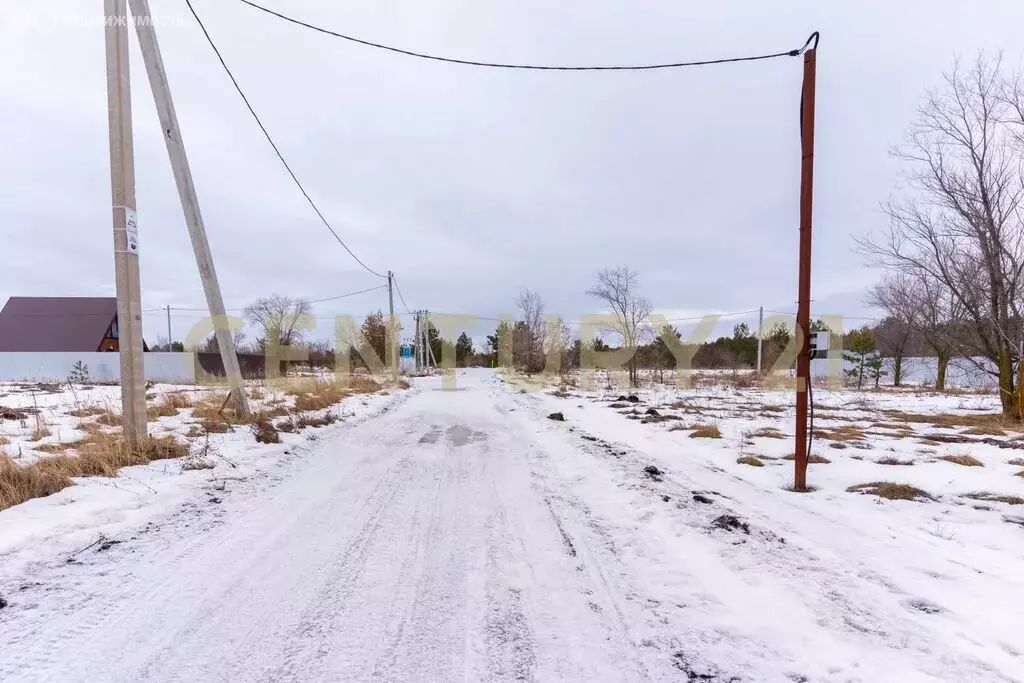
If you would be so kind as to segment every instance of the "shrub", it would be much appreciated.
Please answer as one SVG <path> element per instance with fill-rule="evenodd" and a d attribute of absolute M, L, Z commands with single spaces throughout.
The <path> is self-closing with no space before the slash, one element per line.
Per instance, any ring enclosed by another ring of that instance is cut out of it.
<path fill-rule="evenodd" d="M 743 464 L 752 466 L 757 467 L 763 467 L 764 463 L 758 458 L 753 456 L 742 456 L 737 461 L 738 464 Z"/>

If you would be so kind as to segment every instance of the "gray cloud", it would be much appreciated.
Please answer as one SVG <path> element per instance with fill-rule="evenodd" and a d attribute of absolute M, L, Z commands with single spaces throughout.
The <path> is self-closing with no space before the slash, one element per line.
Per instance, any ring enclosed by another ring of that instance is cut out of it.
<path fill-rule="evenodd" d="M 671 72 L 608 74 L 558 74 L 491 71 L 424 62 L 356 47 L 283 24 L 231 0 L 195 0 L 197 9 L 300 178 L 353 249 L 377 270 L 395 269 L 410 306 L 491 316 L 511 310 L 514 293 L 523 285 L 541 290 L 549 309 L 572 320 L 595 307 L 584 293 L 596 269 L 626 263 L 641 271 L 644 293 L 663 310 L 731 311 L 793 305 L 796 285 L 799 59 Z M 938 83 L 954 54 L 1006 47 L 1011 65 L 1021 61 L 1016 30 L 1024 21 L 1024 8 L 1017 2 L 790 3 L 784 8 L 751 1 L 725 6 L 654 2 L 573 2 L 344 4 L 300 0 L 272 5 L 315 22 L 374 39 L 457 56 L 541 62 L 632 62 L 769 52 L 799 46 L 812 29 L 820 30 L 814 268 L 815 310 L 867 316 L 862 290 L 875 276 L 851 250 L 852 236 L 883 225 L 877 203 L 894 190 L 900 168 L 886 153 L 900 138 L 924 90 Z M 93 295 L 113 292 L 102 29 L 92 7 L 75 0 L 56 0 L 45 7 L 5 5 L 0 23 L 0 122 L 6 132 L 0 170 L 4 240 L 0 295 Z M 317 298 L 376 285 L 330 237 L 278 164 L 180 2 L 153 1 L 161 41 L 227 303 L 234 307 L 272 291 Z M 202 305 L 203 296 L 134 36 L 132 57 L 138 199 L 145 308 Z M 323 314 L 387 307 L 383 291 L 318 307 Z M 157 312 L 145 320 L 148 339 L 164 333 L 165 320 Z"/>

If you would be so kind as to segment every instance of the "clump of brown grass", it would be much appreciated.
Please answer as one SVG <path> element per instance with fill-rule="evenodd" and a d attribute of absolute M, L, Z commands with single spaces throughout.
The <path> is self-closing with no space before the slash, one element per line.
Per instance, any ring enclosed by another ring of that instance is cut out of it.
<path fill-rule="evenodd" d="M 972 493 L 964 494 L 964 497 L 972 499 L 993 502 L 999 502 L 1011 505 L 1019 505 L 1024 504 L 1024 498 L 1016 496 L 996 494 L 989 492 L 974 492 Z"/>
<path fill-rule="evenodd" d="M 294 407 L 297 412 L 305 412 L 323 410 L 342 401 L 350 393 L 347 386 L 340 383 L 318 381 L 307 387 L 305 391 L 294 391 L 295 401 Z M 294 393 L 290 391 L 286 393 Z"/>
<path fill-rule="evenodd" d="M 1024 467 L 1024 458 L 1014 458 L 1016 459 L 1009 460 L 1007 464 L 1012 465 Z"/>
<path fill-rule="evenodd" d="M 765 412 L 771 412 L 780 413 L 785 411 L 785 408 L 782 406 L 770 404 L 765 405 L 761 406 L 761 410 Z"/>
<path fill-rule="evenodd" d="M 96 422 L 97 423 L 107 426 L 122 426 L 122 417 L 120 413 L 116 412 L 110 408 L 106 408 L 103 413 L 97 417 Z"/>
<path fill-rule="evenodd" d="M 720 429 L 715 425 L 700 425 L 695 427 L 694 431 L 688 436 L 691 438 L 712 438 L 716 439 L 723 438 Z"/>
<path fill-rule="evenodd" d="M 45 424 L 40 423 L 35 427 L 28 441 L 34 442 L 39 441 L 44 438 L 51 436 L 51 432 Z"/>
<path fill-rule="evenodd" d="M 807 456 L 807 462 L 810 464 L 827 464 L 831 463 L 831 460 L 816 454 L 812 453 Z M 795 454 L 790 453 L 781 459 L 792 461 L 795 460 Z"/>
<path fill-rule="evenodd" d="M 993 426 L 974 426 L 962 431 L 961 434 L 966 435 L 976 435 L 983 436 L 987 435 L 994 436 L 1006 436 L 1006 432 L 1001 428 Z"/>
<path fill-rule="evenodd" d="M 251 399 L 256 400 L 261 400 L 264 398 L 265 394 L 264 390 L 262 386 L 254 386 L 249 388 L 247 393 Z"/>
<path fill-rule="evenodd" d="M 1024 470 L 1022 470 L 1018 472 L 1013 476 L 1024 477 Z"/>
<path fill-rule="evenodd" d="M 253 419 L 250 428 L 257 442 L 267 444 L 280 443 L 280 437 L 277 429 L 266 414 L 257 414 Z"/>
<path fill-rule="evenodd" d="M 25 467 L 20 466 L 5 455 L 0 455 L 0 511 L 33 499 L 48 496 L 74 484 L 70 478 L 60 473 L 42 469 L 32 465 Z"/>
<path fill-rule="evenodd" d="M 396 386 L 400 389 L 411 389 L 411 384 L 407 380 L 403 379 L 399 379 Z M 575 382 L 573 382 L 572 386 L 575 386 Z"/>
<path fill-rule="evenodd" d="M 326 413 L 325 415 L 318 417 L 305 414 L 297 416 L 294 420 L 295 427 L 298 429 L 309 427 L 317 428 L 327 426 L 336 422 L 340 419 L 332 413 Z"/>
<path fill-rule="evenodd" d="M 3 436 L 0 436 L 0 446 L 8 445 L 10 443 L 9 439 Z"/>
<path fill-rule="evenodd" d="M 910 466 L 914 465 L 914 460 L 903 460 L 896 456 L 886 456 L 876 461 L 877 464 L 895 466 Z"/>
<path fill-rule="evenodd" d="M 84 406 L 70 410 L 68 413 L 71 417 L 82 418 L 91 417 L 104 414 L 108 412 L 108 409 L 97 405 L 93 405 L 91 406 Z"/>
<path fill-rule="evenodd" d="M 977 467 L 983 467 L 984 463 L 981 461 L 968 454 L 959 454 L 955 455 L 948 455 L 940 456 L 936 459 L 964 466 Z"/>
<path fill-rule="evenodd" d="M 986 413 L 966 415 L 957 415 L 945 413 L 930 414 L 926 413 L 910 413 L 898 410 L 885 410 L 884 412 L 890 419 L 911 423 L 933 424 L 937 427 L 953 428 L 962 427 L 976 428 L 982 430 L 1004 430 L 1007 420 L 1003 415 L 994 413 Z M 980 431 L 979 434 L 992 433 L 989 431 Z"/>
<path fill-rule="evenodd" d="M 755 430 L 748 435 L 754 437 L 759 437 L 777 439 L 782 439 L 786 437 L 779 429 L 772 427 L 766 427 Z"/>
<path fill-rule="evenodd" d="M 864 438 L 865 434 L 859 427 L 852 425 L 843 425 L 829 429 L 814 429 L 813 434 L 814 438 L 830 441 L 843 442 L 860 440 Z"/>
<path fill-rule="evenodd" d="M 890 482 L 869 482 L 848 487 L 846 491 L 873 495 L 892 500 L 906 500 L 915 501 L 934 500 L 933 496 L 925 491 L 909 485 Z"/>
<path fill-rule="evenodd" d="M 188 447 L 172 437 L 148 437 L 131 446 L 118 434 L 95 430 L 88 433 L 84 439 L 68 445 L 77 451 L 79 455 L 61 455 L 37 460 L 29 466 L 20 467 L 5 457 L 0 458 L 0 510 L 32 499 L 50 495 L 73 484 L 72 478 L 95 476 L 114 477 L 122 467 L 145 464 L 155 460 L 178 458 L 188 455 Z"/>
<path fill-rule="evenodd" d="M 180 410 L 193 407 L 193 402 L 190 396 L 183 392 L 166 393 L 159 402 L 153 405 L 147 407 L 147 418 L 153 420 L 163 417 L 168 417 L 177 415 Z"/>
<path fill-rule="evenodd" d="M 753 456 L 744 456 L 737 459 L 737 464 L 743 464 L 756 467 L 764 467 L 764 463 L 758 458 Z"/>

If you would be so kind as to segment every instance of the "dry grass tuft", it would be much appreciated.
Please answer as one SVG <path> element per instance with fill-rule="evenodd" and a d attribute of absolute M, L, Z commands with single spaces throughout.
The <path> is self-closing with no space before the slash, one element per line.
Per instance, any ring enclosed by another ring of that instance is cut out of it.
<path fill-rule="evenodd" d="M 812 453 L 808 455 L 807 462 L 810 464 L 827 464 L 831 463 L 831 460 L 816 454 Z M 792 461 L 795 460 L 795 454 L 790 453 L 781 459 Z"/>
<path fill-rule="evenodd" d="M 738 458 L 737 463 L 757 467 L 764 467 L 764 463 L 758 458 L 753 456 L 745 456 Z"/>
<path fill-rule="evenodd" d="M 399 379 L 396 386 L 400 389 L 411 389 L 411 384 L 407 380 L 403 379 Z M 575 386 L 575 382 L 573 382 L 573 386 Z"/>
<path fill-rule="evenodd" d="M 715 425 L 700 425 L 695 427 L 694 431 L 688 436 L 691 438 L 712 438 L 716 439 L 723 438 L 720 429 Z"/>
<path fill-rule="evenodd" d="M 997 436 L 1006 436 L 1006 432 L 1001 428 L 993 426 L 974 426 L 976 427 L 971 427 L 961 432 L 962 435 Z"/>
<path fill-rule="evenodd" d="M 1003 415 L 994 413 L 986 413 L 967 415 L 958 415 L 942 413 L 930 414 L 910 413 L 898 410 L 885 410 L 884 412 L 890 419 L 911 423 L 932 424 L 937 427 L 953 428 L 964 427 L 979 429 L 978 434 L 990 434 L 998 431 L 1000 435 L 1005 434 L 1004 430 L 1007 426 L 1008 420 Z"/>
<path fill-rule="evenodd" d="M 1013 476 L 1024 477 L 1024 470 L 1022 470 L 1018 472 Z"/>
<path fill-rule="evenodd" d="M 145 464 L 151 461 L 184 457 L 188 454 L 188 447 L 171 437 L 148 437 L 135 446 L 128 445 L 120 435 L 94 430 L 83 439 L 67 446 L 75 449 L 79 455 L 63 455 L 40 459 L 22 468 L 6 457 L 0 458 L 0 510 L 36 498 L 51 495 L 73 484 L 72 478 L 95 476 L 115 477 L 121 467 Z"/>
<path fill-rule="evenodd" d="M 268 444 L 280 443 L 280 437 L 277 429 L 266 414 L 260 414 L 254 416 L 251 426 L 251 430 L 257 442 Z"/>
<path fill-rule="evenodd" d="M 1016 459 L 1009 460 L 1007 464 L 1011 465 L 1024 467 L 1024 458 L 1014 458 Z"/>
<path fill-rule="evenodd" d="M 957 455 L 948 455 L 940 456 L 936 459 L 957 464 L 962 466 L 979 467 L 983 467 L 984 463 L 981 461 L 968 454 L 959 454 Z"/>
<path fill-rule="evenodd" d="M 750 433 L 749 436 L 754 437 L 759 437 L 777 439 L 784 439 L 785 435 L 779 430 L 773 427 L 764 427 Z"/>
<path fill-rule="evenodd" d="M 300 429 L 310 427 L 317 428 L 327 426 L 340 420 L 337 416 L 331 413 L 326 413 L 325 415 L 318 417 L 303 414 L 296 417 L 294 421 L 295 428 Z"/>
<path fill-rule="evenodd" d="M 84 406 L 70 410 L 68 413 L 71 417 L 82 418 L 91 417 L 106 414 L 110 409 L 96 405 L 92 406 Z"/>
<path fill-rule="evenodd" d="M 881 465 L 902 466 L 910 466 L 914 465 L 914 460 L 903 460 L 896 456 L 886 456 L 876 461 L 876 463 Z"/>
<path fill-rule="evenodd" d="M 814 429 L 813 434 L 814 438 L 830 441 L 843 442 L 854 441 L 863 439 L 865 435 L 861 428 L 851 425 L 843 425 L 843 426 L 827 429 Z"/>
<path fill-rule="evenodd" d="M 28 441 L 34 442 L 39 441 L 44 438 L 51 436 L 51 432 L 45 424 L 39 423 L 33 431 Z"/>
<path fill-rule="evenodd" d="M 108 426 L 122 426 L 122 417 L 120 413 L 116 412 L 109 408 L 106 408 L 103 413 L 98 416 L 96 423 Z"/>
<path fill-rule="evenodd" d="M 0 455 L 0 511 L 9 508 L 35 498 L 45 497 L 56 493 L 69 486 L 73 486 L 73 481 L 68 477 L 58 472 L 46 470 L 33 466 L 21 467 L 5 455 Z"/>
<path fill-rule="evenodd" d="M 933 496 L 925 491 L 909 485 L 890 482 L 870 482 L 848 487 L 846 491 L 873 495 L 892 500 L 908 500 L 913 501 L 934 500 Z"/>
<path fill-rule="evenodd" d="M 999 502 L 1011 505 L 1019 505 L 1024 504 L 1024 498 L 1016 496 L 995 494 L 988 492 L 974 492 L 972 493 L 964 494 L 964 497 L 976 500 L 995 502 Z"/>

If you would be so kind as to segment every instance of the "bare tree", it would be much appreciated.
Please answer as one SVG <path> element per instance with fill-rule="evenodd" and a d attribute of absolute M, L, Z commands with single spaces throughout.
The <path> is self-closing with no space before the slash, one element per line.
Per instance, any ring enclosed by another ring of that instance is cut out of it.
<path fill-rule="evenodd" d="M 576 337 L 572 329 L 562 318 L 558 317 L 546 321 L 546 331 L 543 351 L 546 359 L 545 366 L 551 363 L 556 364 L 559 372 L 563 372 L 570 367 L 569 353 L 575 341 Z"/>
<path fill-rule="evenodd" d="M 215 334 L 211 333 L 211 335 L 205 339 L 199 347 L 199 351 L 205 353 L 219 353 L 219 343 Z M 236 352 L 241 352 L 245 351 L 246 335 L 240 330 L 232 333 L 232 341 Z"/>
<path fill-rule="evenodd" d="M 637 294 L 638 273 L 626 266 L 601 270 L 595 277 L 595 284 L 587 290 L 588 294 L 604 302 L 610 309 L 614 323 L 605 330 L 620 335 L 623 347 L 635 351 L 649 331 L 648 318 L 652 309 L 650 302 Z M 628 363 L 630 381 L 632 386 L 637 386 L 638 382 L 636 357 L 634 352 Z"/>
<path fill-rule="evenodd" d="M 303 339 L 303 331 L 299 326 L 303 318 L 312 314 L 312 305 L 306 300 L 275 294 L 258 300 L 244 309 L 244 315 L 251 324 L 262 331 L 264 340 L 276 339 L 279 346 L 295 346 Z"/>
<path fill-rule="evenodd" d="M 514 354 L 518 365 L 524 368 L 527 373 L 534 373 L 539 371 L 543 365 L 544 347 L 547 334 L 547 326 L 544 317 L 544 306 L 540 296 L 536 290 L 522 289 L 516 300 L 516 305 L 519 311 L 519 319 L 516 324 L 516 331 L 513 344 Z"/>
<path fill-rule="evenodd" d="M 1001 74 L 999 60 L 990 60 L 981 55 L 969 70 L 955 64 L 941 91 L 929 93 L 910 130 L 906 144 L 894 153 L 908 164 L 908 187 L 914 193 L 883 205 L 891 220 L 888 232 L 882 239 L 866 238 L 860 245 L 877 263 L 892 270 L 920 274 L 938 283 L 962 310 L 972 333 L 963 336 L 965 356 L 984 356 L 994 365 L 1004 413 L 1020 415 L 1021 402 L 1015 399 L 1013 368 L 1018 357 L 1021 289 L 1024 266 L 1024 226 L 1021 213 L 1024 190 L 1021 173 L 1021 145 L 1012 124 L 1014 109 L 1004 95 L 1013 88 Z"/>
<path fill-rule="evenodd" d="M 868 302 L 885 310 L 890 316 L 904 321 L 916 337 L 934 353 L 937 360 L 936 391 L 944 391 L 947 369 L 956 347 L 962 313 L 955 296 L 937 280 L 926 273 L 909 270 L 900 272 L 895 271 L 886 275 L 881 282 L 869 291 Z"/>

